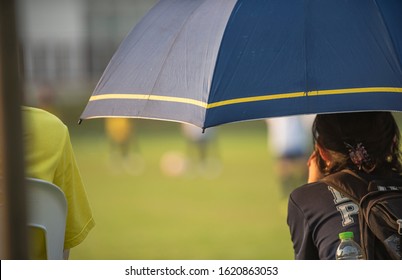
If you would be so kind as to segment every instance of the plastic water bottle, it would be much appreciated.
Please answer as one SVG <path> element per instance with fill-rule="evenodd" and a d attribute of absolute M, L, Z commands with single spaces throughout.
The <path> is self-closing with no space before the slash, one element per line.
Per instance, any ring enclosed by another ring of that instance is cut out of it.
<path fill-rule="evenodd" d="M 339 234 L 339 237 L 341 241 L 337 249 L 336 254 L 336 259 L 339 260 L 363 260 L 364 256 L 362 248 L 353 240 L 354 236 L 353 232 L 343 232 Z"/>

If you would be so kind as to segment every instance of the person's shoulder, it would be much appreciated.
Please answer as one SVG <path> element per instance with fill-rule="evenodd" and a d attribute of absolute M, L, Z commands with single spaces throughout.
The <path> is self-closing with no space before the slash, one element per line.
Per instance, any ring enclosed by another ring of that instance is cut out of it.
<path fill-rule="evenodd" d="M 316 181 L 318 182 L 309 183 L 301 186 L 293 190 L 290 196 L 292 200 L 297 201 L 308 199 L 316 199 L 318 198 L 320 193 L 328 191 L 328 185 L 320 181 Z"/>
<path fill-rule="evenodd" d="M 42 124 L 48 128 L 50 127 L 53 129 L 66 130 L 67 128 L 66 126 L 58 117 L 51 113 L 42 109 L 33 107 L 23 106 L 22 105 L 22 109 L 23 117 L 33 121 L 37 122 L 42 125 Z"/>

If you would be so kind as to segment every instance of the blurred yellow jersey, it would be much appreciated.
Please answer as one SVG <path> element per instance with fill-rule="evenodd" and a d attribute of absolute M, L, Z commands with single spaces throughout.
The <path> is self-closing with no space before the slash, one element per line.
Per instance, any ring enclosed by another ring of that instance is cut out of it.
<path fill-rule="evenodd" d="M 133 130 L 133 127 L 131 119 L 127 118 L 108 118 L 106 119 L 105 120 L 105 127 L 107 135 L 115 142 L 118 143 L 123 143 L 129 141 L 131 134 Z"/>

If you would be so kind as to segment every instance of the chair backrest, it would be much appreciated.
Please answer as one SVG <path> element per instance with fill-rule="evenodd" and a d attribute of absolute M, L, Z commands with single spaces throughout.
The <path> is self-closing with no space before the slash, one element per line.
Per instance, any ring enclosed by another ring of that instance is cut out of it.
<path fill-rule="evenodd" d="M 67 202 L 64 193 L 55 185 L 49 182 L 43 180 L 31 178 L 27 178 L 27 205 L 28 209 L 27 218 L 28 226 L 36 227 L 42 229 L 45 234 L 46 250 L 48 259 L 63 259 L 64 244 L 67 210 Z"/>

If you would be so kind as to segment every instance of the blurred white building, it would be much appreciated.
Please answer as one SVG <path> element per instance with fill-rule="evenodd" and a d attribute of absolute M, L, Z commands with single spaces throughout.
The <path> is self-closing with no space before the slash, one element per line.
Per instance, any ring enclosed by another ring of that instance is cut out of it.
<path fill-rule="evenodd" d="M 18 0 L 20 32 L 23 49 L 25 69 L 25 78 L 28 87 L 46 83 L 57 84 L 58 87 L 81 87 L 86 84 L 96 82 L 99 78 L 117 47 L 131 29 L 141 18 L 157 1 L 152 0 L 25 0 Z"/>

